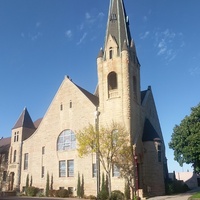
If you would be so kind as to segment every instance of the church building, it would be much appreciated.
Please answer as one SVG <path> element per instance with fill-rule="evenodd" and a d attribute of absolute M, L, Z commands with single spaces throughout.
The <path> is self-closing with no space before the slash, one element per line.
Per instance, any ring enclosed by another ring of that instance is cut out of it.
<path fill-rule="evenodd" d="M 6 167 L 0 171 L 0 179 L 2 190 L 13 190 L 17 189 L 22 191 L 26 184 L 27 175 L 32 178 L 32 185 L 41 189 L 45 190 L 47 179 L 47 173 L 53 177 L 53 189 L 64 188 L 70 190 L 76 197 L 78 174 L 84 175 L 84 189 L 86 195 L 97 195 L 96 159 L 92 155 L 79 158 L 77 150 L 78 143 L 76 139 L 76 132 L 86 127 L 89 123 L 100 128 L 106 124 L 111 124 L 113 121 L 122 124 L 130 135 L 130 143 L 136 147 L 136 169 L 137 181 L 136 188 L 139 192 L 145 196 L 149 195 L 153 196 L 165 194 L 165 181 L 167 177 L 167 160 L 165 154 L 165 146 L 152 91 L 150 86 L 145 90 L 141 92 L 140 83 L 140 63 L 137 54 L 135 44 L 130 32 L 128 15 L 127 17 L 123 0 L 110 0 L 109 10 L 106 31 L 104 48 L 97 52 L 97 75 L 98 79 L 96 90 L 93 94 L 74 83 L 69 77 L 65 77 L 56 93 L 43 118 L 33 122 L 27 108 L 24 109 L 14 125 L 12 129 L 11 138 L 6 140 L 9 144 Z M 112 172 L 112 190 L 120 190 L 124 193 L 124 181 L 118 173 Z M 6 153 L 0 148 L 0 155 Z M 3 138 L 0 142 L 3 148 Z"/>

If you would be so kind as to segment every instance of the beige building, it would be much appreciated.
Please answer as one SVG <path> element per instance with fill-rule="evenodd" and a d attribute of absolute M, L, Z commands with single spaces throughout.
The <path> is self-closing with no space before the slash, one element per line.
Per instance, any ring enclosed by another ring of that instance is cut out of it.
<path fill-rule="evenodd" d="M 140 64 L 136 52 L 136 48 L 130 33 L 128 17 L 126 15 L 123 0 L 110 0 L 110 6 L 109 10 L 104 49 L 101 49 L 97 58 L 97 69 L 98 81 L 95 93 L 92 94 L 71 81 L 69 77 L 65 77 L 43 118 L 33 123 L 33 122 L 26 108 L 23 111 L 12 130 L 7 171 L 7 188 L 2 188 L 12 190 L 16 188 L 22 190 L 26 185 L 26 176 L 32 177 L 32 185 L 44 189 L 46 184 L 47 172 L 53 177 L 53 189 L 65 188 L 68 189 L 76 195 L 76 190 L 78 177 L 78 173 L 84 175 L 84 187 L 86 195 L 96 195 L 97 189 L 97 181 L 95 168 L 96 162 L 95 154 L 82 158 L 79 157 L 76 149 L 78 144 L 76 140 L 76 132 L 84 128 L 89 124 L 100 127 L 115 122 L 122 124 L 130 135 L 130 140 L 132 145 L 136 145 L 136 153 L 135 157 L 137 182 L 136 187 L 146 195 L 161 195 L 165 194 L 165 180 L 167 177 L 167 166 L 165 154 L 165 146 L 162 134 L 151 88 L 150 85 L 146 91 L 140 91 Z M 124 180 L 119 177 L 119 173 L 112 171 L 112 190 L 120 190 L 124 193 Z"/>

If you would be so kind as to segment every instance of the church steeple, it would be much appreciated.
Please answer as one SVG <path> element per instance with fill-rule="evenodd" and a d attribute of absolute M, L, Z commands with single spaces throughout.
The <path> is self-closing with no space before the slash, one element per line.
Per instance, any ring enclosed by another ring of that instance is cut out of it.
<path fill-rule="evenodd" d="M 28 108 L 24 108 L 24 109 L 19 118 L 15 124 L 13 128 L 14 129 L 21 127 L 35 129 L 35 127 L 31 118 L 27 109 Z"/>
<path fill-rule="evenodd" d="M 121 52 L 123 48 L 124 44 L 125 41 L 128 47 L 130 47 L 131 41 L 131 36 L 129 28 L 129 22 L 128 17 L 125 10 L 123 0 L 111 0 L 110 2 L 110 6 L 109 10 L 107 26 L 105 42 L 105 49 L 110 35 L 116 41 L 118 48 L 119 52 Z"/>

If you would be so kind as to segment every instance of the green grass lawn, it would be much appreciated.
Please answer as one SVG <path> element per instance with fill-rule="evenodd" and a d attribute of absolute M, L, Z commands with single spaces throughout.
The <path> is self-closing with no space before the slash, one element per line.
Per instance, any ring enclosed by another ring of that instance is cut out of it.
<path fill-rule="evenodd" d="M 200 198 L 200 192 L 195 193 L 193 196 L 192 194 L 192 198 Z"/>

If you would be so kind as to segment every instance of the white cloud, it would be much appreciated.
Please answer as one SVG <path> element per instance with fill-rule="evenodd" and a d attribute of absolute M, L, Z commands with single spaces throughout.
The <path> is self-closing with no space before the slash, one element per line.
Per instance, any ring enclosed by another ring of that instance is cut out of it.
<path fill-rule="evenodd" d="M 71 38 L 72 36 L 72 31 L 71 30 L 67 30 L 65 33 L 65 35 L 67 38 Z"/>
<path fill-rule="evenodd" d="M 21 33 L 21 37 L 24 38 L 25 36 L 25 35 L 22 31 Z"/>
<path fill-rule="evenodd" d="M 78 43 L 77 41 L 77 45 L 80 45 L 85 39 L 87 35 L 87 32 L 85 32 L 80 39 Z"/>
<path fill-rule="evenodd" d="M 79 30 L 83 30 L 84 28 L 84 23 L 83 23 L 79 26 Z"/>
<path fill-rule="evenodd" d="M 195 66 L 189 69 L 189 71 L 190 75 L 192 76 L 196 75 L 200 75 L 200 66 Z"/>
<path fill-rule="evenodd" d="M 34 41 L 38 39 L 38 38 L 42 36 L 42 33 L 41 32 L 37 32 L 36 34 L 31 36 L 31 40 Z"/>
<path fill-rule="evenodd" d="M 98 18 L 102 18 L 106 15 L 102 12 L 101 12 L 98 14 Z"/>
<path fill-rule="evenodd" d="M 37 27 L 35 28 L 37 28 L 41 26 L 41 22 L 37 22 L 35 26 Z"/>
<path fill-rule="evenodd" d="M 144 23 L 145 22 L 148 20 L 147 16 L 144 16 L 143 19 Z"/>
<path fill-rule="evenodd" d="M 87 12 L 86 14 L 85 12 L 85 17 L 87 20 L 91 18 L 91 15 Z"/>
<path fill-rule="evenodd" d="M 145 39 L 149 36 L 150 32 L 148 31 L 144 32 L 146 33 L 140 34 L 140 39 Z"/>
<path fill-rule="evenodd" d="M 175 59 L 175 58 L 180 50 L 185 44 L 183 40 L 183 34 L 174 32 L 168 29 L 167 29 L 163 31 L 158 31 L 154 32 L 154 38 L 153 36 L 154 42 L 154 47 L 155 47 L 157 51 L 157 55 L 162 57 L 169 62 Z"/>

